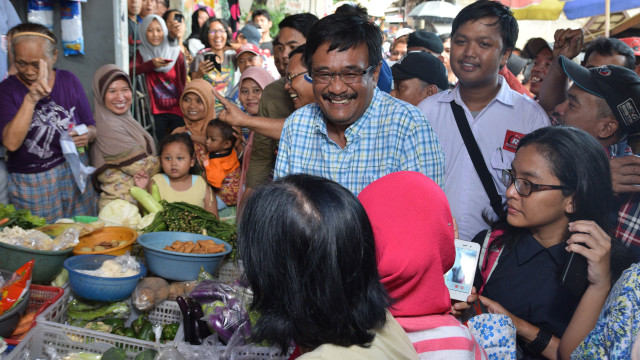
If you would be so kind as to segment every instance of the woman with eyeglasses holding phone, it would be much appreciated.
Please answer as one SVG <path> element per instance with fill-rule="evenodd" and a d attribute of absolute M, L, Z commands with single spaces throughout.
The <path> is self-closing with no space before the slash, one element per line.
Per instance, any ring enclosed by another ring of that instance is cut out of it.
<path fill-rule="evenodd" d="M 482 247 L 475 284 L 479 290 L 479 299 L 489 312 L 504 314 L 510 317 L 516 327 L 519 346 L 523 349 L 525 359 L 555 359 L 558 355 L 558 346 L 564 334 L 563 344 L 572 344 L 571 338 L 576 337 L 578 343 L 593 327 L 611 287 L 612 280 L 622 269 L 610 269 L 610 263 L 623 266 L 623 260 L 617 260 L 618 242 L 609 236 L 609 214 L 613 198 L 608 160 L 601 146 L 594 138 L 582 130 L 564 127 L 547 127 L 535 131 L 521 139 L 510 170 L 503 170 L 503 182 L 506 187 L 506 212 L 492 226 L 491 231 L 483 231 L 474 238 Z M 582 316 L 570 323 L 573 313 L 579 308 Z"/>
<path fill-rule="evenodd" d="M 226 21 L 218 18 L 209 18 L 204 24 L 201 29 L 200 38 L 206 48 L 199 51 L 191 65 L 189 71 L 191 79 L 203 79 L 209 82 L 220 93 L 225 96 L 229 96 L 229 91 L 233 88 L 234 82 L 234 67 L 235 51 L 231 48 L 230 41 L 231 35 L 229 31 L 229 27 Z"/>

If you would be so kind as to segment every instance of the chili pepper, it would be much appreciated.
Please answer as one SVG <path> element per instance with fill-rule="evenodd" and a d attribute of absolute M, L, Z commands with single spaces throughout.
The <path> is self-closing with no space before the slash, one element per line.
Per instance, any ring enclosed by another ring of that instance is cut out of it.
<path fill-rule="evenodd" d="M 111 333 L 115 335 L 123 336 L 127 336 L 125 333 L 125 329 L 123 325 L 117 325 L 113 327 Z"/>

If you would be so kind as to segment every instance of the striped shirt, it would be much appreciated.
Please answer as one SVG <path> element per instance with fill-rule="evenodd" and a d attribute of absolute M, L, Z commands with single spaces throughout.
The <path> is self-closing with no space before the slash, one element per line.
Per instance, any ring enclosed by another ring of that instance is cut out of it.
<path fill-rule="evenodd" d="M 456 318 L 449 314 L 443 315 L 432 315 L 420 317 L 406 317 L 408 318 L 397 317 L 396 319 L 407 333 L 420 359 L 445 359 L 468 360 L 486 360 L 487 356 L 483 348 L 479 345 L 471 334 L 468 328 L 460 323 Z"/>
<path fill-rule="evenodd" d="M 425 116 L 415 107 L 407 103 L 396 99 L 376 88 L 371 102 L 364 114 L 345 131 L 346 145 L 343 149 L 328 136 L 325 119 L 318 105 L 314 103 L 297 110 L 286 120 L 281 136 L 275 170 L 275 177 L 280 178 L 290 174 L 302 173 L 320 176 L 336 181 L 357 195 L 368 184 L 387 174 L 404 170 L 421 172 L 442 186 L 444 173 L 444 153 L 436 136 Z"/>

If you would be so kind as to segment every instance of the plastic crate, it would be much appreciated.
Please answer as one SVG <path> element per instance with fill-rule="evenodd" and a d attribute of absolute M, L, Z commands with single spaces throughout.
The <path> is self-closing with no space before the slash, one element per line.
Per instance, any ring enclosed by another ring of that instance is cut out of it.
<path fill-rule="evenodd" d="M 36 316 L 32 322 L 31 328 L 36 327 L 36 318 L 49 306 L 61 298 L 64 292 L 63 288 L 32 284 L 30 288 L 30 293 L 29 304 L 25 312 L 25 313 L 36 312 Z M 4 341 L 9 345 L 18 345 L 21 341 L 17 339 L 7 338 Z"/>
<path fill-rule="evenodd" d="M 188 360 L 195 360 L 204 358 L 204 357 L 209 354 L 206 350 L 215 352 L 218 360 L 284 360 L 288 359 L 293 351 L 293 348 L 284 354 L 279 348 L 272 348 L 255 346 L 249 345 L 239 346 L 232 348 L 228 348 L 222 345 L 213 347 L 211 346 L 196 346 L 183 343 L 178 346 L 178 349 L 183 356 Z"/>
<path fill-rule="evenodd" d="M 213 277 L 215 281 L 228 284 L 232 284 L 244 274 L 244 269 L 241 259 L 235 262 L 226 258 L 219 267 Z"/>
<path fill-rule="evenodd" d="M 34 350 L 32 344 L 19 344 L 12 353 L 32 349 L 32 356 L 39 356 L 38 351 L 44 351 L 44 343 L 54 343 L 57 350 L 66 353 L 87 350 L 105 350 L 111 347 L 116 346 L 123 348 L 127 353 L 133 359 L 137 353 L 143 350 L 173 346 L 184 339 L 182 315 L 179 307 L 175 301 L 165 301 L 153 309 L 148 315 L 151 322 L 164 324 L 180 322 L 180 326 L 173 341 L 165 343 L 156 343 L 112 334 L 104 332 L 90 330 L 65 324 L 67 320 L 67 309 L 72 295 L 70 289 L 66 289 L 60 300 L 48 308 L 37 317 L 38 325 L 42 330 L 38 337 L 39 342 Z M 132 306 L 130 318 L 126 321 L 128 325 L 141 314 Z M 24 359 L 19 356 L 15 359 Z"/>

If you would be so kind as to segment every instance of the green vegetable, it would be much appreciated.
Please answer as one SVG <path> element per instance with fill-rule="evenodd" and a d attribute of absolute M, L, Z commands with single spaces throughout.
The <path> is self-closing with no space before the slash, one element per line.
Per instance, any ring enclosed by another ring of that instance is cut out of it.
<path fill-rule="evenodd" d="M 85 320 L 90 321 L 107 318 L 128 318 L 130 313 L 130 305 L 122 301 L 105 305 L 103 304 L 93 304 L 81 302 L 74 298 L 67 312 L 70 320 Z"/>
<path fill-rule="evenodd" d="M 124 327 L 125 325 L 125 320 L 121 318 L 107 318 L 102 320 L 103 323 L 111 326 L 115 328 L 115 327 L 119 326 Z"/>
<path fill-rule="evenodd" d="M 130 193 L 143 207 L 146 210 L 150 213 L 157 212 L 162 210 L 162 205 L 155 199 L 146 191 L 136 186 L 130 187 Z"/>
<path fill-rule="evenodd" d="M 154 360 L 157 354 L 157 351 L 152 349 L 147 349 L 137 354 L 134 360 Z"/>
<path fill-rule="evenodd" d="M 136 336 L 135 332 L 134 331 L 131 327 L 128 327 L 124 328 L 124 336 L 130 337 L 131 338 L 135 338 Z"/>
<path fill-rule="evenodd" d="M 78 352 L 80 353 L 70 353 L 59 359 L 62 360 L 100 360 L 102 356 L 103 355 L 90 353 L 82 352 Z"/>
<path fill-rule="evenodd" d="M 152 223 L 143 229 L 144 232 L 171 231 L 177 231 L 203 234 L 203 230 L 209 236 L 215 237 L 224 240 L 232 246 L 231 259 L 235 260 L 235 249 L 237 234 L 237 230 L 236 226 L 221 221 L 211 213 L 200 207 L 183 202 L 171 202 L 161 201 L 161 205 L 163 210 L 157 213 Z"/>
<path fill-rule="evenodd" d="M 142 327 L 139 332 L 137 332 L 136 338 L 146 341 L 155 341 L 155 335 L 153 331 L 153 326 L 151 322 L 147 321 L 142 325 Z"/>
<path fill-rule="evenodd" d="M 117 325 L 115 326 L 114 326 L 111 332 L 112 334 L 122 336 L 126 336 L 125 331 L 125 327 L 122 325 Z"/>
<path fill-rule="evenodd" d="M 46 220 L 41 217 L 32 215 L 29 210 L 25 209 L 16 210 L 13 205 L 4 204 L 0 204 L 0 219 L 5 218 L 9 218 L 9 221 L 2 225 L 0 228 L 7 226 L 18 226 L 24 229 L 31 229 L 37 227 L 46 225 Z"/>
<path fill-rule="evenodd" d="M 161 340 L 172 341 L 175 337 L 177 333 L 180 323 L 171 323 L 173 324 L 168 324 L 163 327 L 162 333 Z"/>
<path fill-rule="evenodd" d="M 154 182 L 152 185 L 151 190 L 151 194 L 154 199 L 159 202 L 161 201 L 161 197 L 159 191 L 159 189 L 156 183 Z"/>
<path fill-rule="evenodd" d="M 138 317 L 131 325 L 131 327 L 136 334 L 136 335 L 139 334 L 142 328 L 145 323 L 150 323 L 146 314 L 143 314 Z"/>
<path fill-rule="evenodd" d="M 125 350 L 113 347 L 106 351 L 102 356 L 101 360 L 126 360 L 126 352 Z"/>

